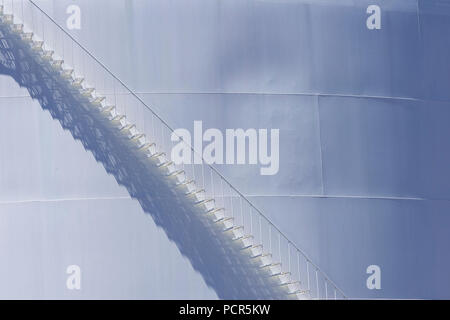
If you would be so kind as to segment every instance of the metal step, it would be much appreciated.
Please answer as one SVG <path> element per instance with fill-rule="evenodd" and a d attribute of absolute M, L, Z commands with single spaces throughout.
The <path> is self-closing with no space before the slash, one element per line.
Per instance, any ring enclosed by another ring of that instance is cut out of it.
<path fill-rule="evenodd" d="M 221 230 L 226 231 L 232 229 L 234 226 L 234 218 L 233 218 L 229 217 L 231 218 L 226 218 L 219 220 L 215 223 Z"/>
<path fill-rule="evenodd" d="M 195 181 L 193 180 L 188 180 L 184 182 L 177 185 L 177 186 L 180 190 L 186 194 L 190 193 L 191 192 L 196 189 Z"/>
<path fill-rule="evenodd" d="M 270 279 L 272 281 L 277 285 L 283 285 L 291 282 L 291 273 L 289 272 L 281 272 L 281 273 L 271 276 Z"/>
<path fill-rule="evenodd" d="M 146 136 L 147 135 L 139 133 L 141 134 L 137 134 L 131 137 L 130 136 L 130 141 L 137 145 L 139 147 L 140 147 L 146 143 L 147 139 L 146 140 Z"/>
<path fill-rule="evenodd" d="M 243 226 L 236 226 L 238 227 L 234 227 L 229 230 L 225 231 L 225 232 L 231 236 L 232 240 L 235 240 L 240 238 L 244 236 L 244 230 Z"/>
<path fill-rule="evenodd" d="M 207 212 L 207 216 L 214 220 L 213 221 L 213 222 L 217 222 L 218 221 L 226 218 L 225 214 L 225 210 L 222 208 L 218 208 Z"/>
<path fill-rule="evenodd" d="M 42 53 L 42 58 L 46 60 L 51 61 L 52 59 L 52 55 L 53 57 L 54 51 L 52 50 L 43 50 Z"/>
<path fill-rule="evenodd" d="M 155 153 L 157 154 L 153 155 L 152 156 L 148 158 L 153 161 L 157 166 L 162 165 L 167 162 L 166 155 L 164 152 L 159 152 L 161 153 Z"/>
<path fill-rule="evenodd" d="M 248 235 L 246 236 L 245 236 L 235 240 L 238 246 L 242 249 L 250 248 L 253 244 L 254 237 L 252 235 Z"/>
<path fill-rule="evenodd" d="M 204 210 L 205 211 L 209 211 L 215 209 L 215 200 L 213 199 L 206 199 L 199 202 L 195 203 L 196 206 Z"/>
<path fill-rule="evenodd" d="M 174 178 L 175 180 L 177 185 L 182 182 L 186 181 L 186 174 L 184 170 L 176 170 L 176 171 L 168 175 L 169 178 Z"/>
<path fill-rule="evenodd" d="M 74 71 L 73 69 L 63 69 L 61 73 L 62 77 L 66 79 L 70 79 L 71 81 Z"/>
<path fill-rule="evenodd" d="M 53 60 L 51 64 L 53 68 L 59 71 L 62 71 L 63 70 L 62 67 L 64 63 L 64 60 Z"/>
<path fill-rule="evenodd" d="M 105 107 L 99 111 L 104 114 L 108 120 L 112 121 L 116 120 L 120 120 L 120 117 L 126 117 L 125 116 L 118 113 L 116 107 L 114 106 L 110 106 L 109 107 Z M 119 116 L 119 119 L 116 118 L 118 118 Z"/>
<path fill-rule="evenodd" d="M 80 78 L 77 78 L 73 79 L 72 84 L 75 87 L 79 89 L 83 88 L 82 87 L 83 81 L 84 83 L 84 78 L 78 77 Z"/>
<path fill-rule="evenodd" d="M 126 117 L 123 115 L 116 115 L 109 120 L 116 126 L 120 128 L 122 128 L 127 124 Z"/>
<path fill-rule="evenodd" d="M 10 24 L 13 24 L 14 22 L 14 16 L 11 14 L 3 14 L 2 18 L 3 22 Z"/>
<path fill-rule="evenodd" d="M 271 276 L 278 275 L 282 273 L 281 263 L 272 263 L 261 267 L 261 269 L 269 275 Z"/>
<path fill-rule="evenodd" d="M 273 259 L 272 258 L 272 254 L 268 253 L 267 253 L 256 256 L 257 257 L 253 258 L 255 264 L 261 267 L 267 266 L 271 264 L 272 264 Z"/>
<path fill-rule="evenodd" d="M 144 153 L 149 157 L 155 154 L 156 154 L 156 144 L 154 143 L 147 143 L 145 144 L 139 148 L 140 151 Z"/>
<path fill-rule="evenodd" d="M 252 259 L 254 259 L 263 255 L 263 246 L 261 245 L 253 245 L 247 248 L 244 248 L 243 251 L 249 255 Z"/>
<path fill-rule="evenodd" d="M 101 106 L 102 102 L 105 101 L 106 97 L 102 96 L 100 96 L 93 98 L 91 101 L 91 103 L 97 106 Z"/>
<path fill-rule="evenodd" d="M 14 32 L 19 33 L 23 32 L 24 26 L 24 25 L 20 23 L 18 24 L 13 24 L 12 29 Z"/>
<path fill-rule="evenodd" d="M 23 40 L 31 43 L 33 42 L 33 38 L 34 34 L 31 32 L 26 32 L 28 33 L 23 33 L 21 36 Z"/>
<path fill-rule="evenodd" d="M 89 88 L 85 88 L 81 89 L 81 94 L 86 97 L 92 97 L 92 95 L 95 90 L 95 89 L 91 87 Z"/>
<path fill-rule="evenodd" d="M 287 294 L 292 294 L 301 291 L 301 285 L 299 281 L 295 281 L 293 282 L 288 282 L 284 284 L 281 285 L 280 288 L 286 291 Z"/>
<path fill-rule="evenodd" d="M 43 49 L 44 42 L 42 41 L 33 41 L 32 44 L 32 49 L 36 51 L 42 51 Z"/>
<path fill-rule="evenodd" d="M 309 290 L 299 290 L 295 292 L 287 295 L 289 299 L 302 300 L 306 300 L 310 299 L 310 294 Z"/>

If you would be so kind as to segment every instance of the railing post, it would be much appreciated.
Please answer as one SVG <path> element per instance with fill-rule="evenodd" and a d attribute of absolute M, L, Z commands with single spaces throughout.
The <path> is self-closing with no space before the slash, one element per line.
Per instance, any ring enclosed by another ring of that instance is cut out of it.
<path fill-rule="evenodd" d="M 165 149 L 164 138 L 164 126 L 161 125 L 161 148 Z"/>
<path fill-rule="evenodd" d="M 213 199 L 215 199 L 214 181 L 212 168 L 210 168 L 211 185 L 211 190 Z"/>
<path fill-rule="evenodd" d="M 151 117 L 151 121 L 152 133 L 151 132 L 152 136 L 151 138 L 153 143 L 156 143 L 155 134 L 154 116 L 152 113 Z M 116 110 L 117 108 L 117 103 L 116 105 Z"/>
<path fill-rule="evenodd" d="M 269 249 L 272 254 L 272 225 L 269 224 Z"/>
<path fill-rule="evenodd" d="M 250 232 L 253 236 L 253 211 L 251 205 L 250 208 Z"/>
<path fill-rule="evenodd" d="M 243 206 L 242 197 L 240 197 L 240 204 L 241 220 L 242 225 L 244 228 L 245 231 L 244 219 L 243 210 Z"/>
<path fill-rule="evenodd" d="M 307 286 L 308 290 L 310 293 L 311 295 L 310 284 L 310 279 L 309 266 L 309 262 L 310 261 L 306 260 L 307 281 Z"/>
<path fill-rule="evenodd" d="M 278 250 L 280 263 L 282 263 L 281 252 L 281 235 L 282 234 L 278 233 Z"/>
<path fill-rule="evenodd" d="M 233 201 L 233 197 L 231 185 L 229 185 L 230 195 L 231 212 L 231 217 L 234 218 L 234 214 Z"/>
<path fill-rule="evenodd" d="M 288 239 L 287 249 L 288 251 L 288 272 L 291 273 L 291 262 L 290 247 L 290 243 Z"/>
<path fill-rule="evenodd" d="M 319 286 L 318 276 L 318 272 L 317 267 L 315 271 L 316 283 L 317 299 L 321 298 L 320 297 Z"/>
<path fill-rule="evenodd" d="M 204 167 L 205 165 L 203 159 L 203 158 L 201 155 L 200 158 L 202 171 L 202 175 L 203 189 L 205 189 L 205 194 L 206 192 L 205 177 Z"/>
<path fill-rule="evenodd" d="M 221 189 L 222 197 L 223 207 L 225 211 L 225 196 L 224 191 L 223 180 L 224 179 L 220 178 Z M 226 212 L 225 213 L 226 215 Z"/>
<path fill-rule="evenodd" d="M 261 245 L 264 247 L 263 245 L 262 230 L 261 219 L 261 215 L 259 215 L 259 232 Z"/>

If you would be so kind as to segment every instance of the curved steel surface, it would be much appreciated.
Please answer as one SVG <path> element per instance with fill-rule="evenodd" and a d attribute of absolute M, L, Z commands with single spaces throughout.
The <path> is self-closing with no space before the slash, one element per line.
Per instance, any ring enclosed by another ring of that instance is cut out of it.
<path fill-rule="evenodd" d="M 389 298 L 448 298 L 450 258 L 448 253 L 449 168 L 450 152 L 446 151 L 445 144 L 449 135 L 449 105 L 450 45 L 447 35 L 450 31 L 450 6 L 444 1 L 425 0 L 377 1 L 382 11 L 382 29 L 369 31 L 366 26 L 367 8 L 373 1 L 290 0 L 282 1 L 171 1 L 80 1 L 79 5 L 83 13 L 81 30 L 67 30 L 136 92 L 143 101 L 156 107 L 158 112 L 172 127 L 193 129 L 194 120 L 202 120 L 205 128 L 280 128 L 280 171 L 274 176 L 260 176 L 258 166 L 220 166 L 220 170 L 248 197 L 266 212 L 273 212 L 269 218 L 320 266 L 350 297 Z M 40 187 L 47 190 L 43 197 L 116 193 L 115 188 L 99 173 L 98 188 L 92 188 L 86 178 L 57 173 L 64 188 L 54 188 L 50 167 L 37 166 L 39 174 L 16 169 L 11 157 L 19 158 L 20 150 L 1 154 L 4 165 L 0 182 L 2 198 L 8 202 L 20 197 L 31 198 Z M 35 1 L 62 25 L 67 21 L 66 8 L 72 1 Z M 374 263 L 382 268 L 382 290 L 368 290 L 366 268 Z M 44 150 L 33 146 L 34 157 L 43 157 L 42 163 L 48 163 Z M 3 95 L 15 95 L 9 83 L 0 88 Z M 20 112 L 15 117 L 44 123 Z M 41 130 L 42 140 L 58 142 Z M 18 125 L 12 122 L 1 129 L 7 132 Z M 23 127 L 19 137 L 35 130 Z M 8 98 L 1 98 L 3 108 L 10 104 Z M 5 150 L 9 150 L 6 138 L 1 139 Z"/>

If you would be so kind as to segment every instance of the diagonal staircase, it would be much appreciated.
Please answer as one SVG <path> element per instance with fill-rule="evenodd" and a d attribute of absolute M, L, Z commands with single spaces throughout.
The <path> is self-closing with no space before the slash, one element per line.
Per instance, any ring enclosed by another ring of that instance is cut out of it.
<path fill-rule="evenodd" d="M 0 73 L 10 75 L 22 86 L 27 88 L 32 98 L 39 100 L 42 108 L 49 111 L 74 138 L 80 141 L 118 182 L 126 187 L 131 196 L 139 201 L 142 207 L 177 245 L 181 252 L 203 276 L 208 285 L 214 288 L 220 298 L 233 299 L 341 299 L 346 297 L 322 271 L 213 167 L 205 164 L 195 165 L 175 165 L 163 150 L 170 151 L 174 141 L 173 129 L 101 63 L 31 0 L 17 0 L 4 3 L 0 8 Z M 88 85 L 88 78 L 98 85 L 94 86 Z"/>

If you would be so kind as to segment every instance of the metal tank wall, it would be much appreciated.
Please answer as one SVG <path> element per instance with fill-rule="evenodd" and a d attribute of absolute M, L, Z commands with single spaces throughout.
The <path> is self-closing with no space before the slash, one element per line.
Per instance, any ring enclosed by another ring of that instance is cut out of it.
<path fill-rule="evenodd" d="M 82 15 L 81 30 L 68 30 L 174 127 L 193 129 L 193 120 L 202 120 L 204 128 L 280 129 L 280 169 L 275 176 L 261 176 L 256 165 L 219 166 L 224 175 L 250 198 L 352 298 L 450 298 L 450 258 L 448 249 L 450 152 L 444 147 L 449 133 L 448 118 L 450 61 L 449 57 L 450 5 L 438 0 L 278 0 L 230 0 L 226 1 L 184 0 L 42 0 L 37 2 L 65 27 L 67 17 L 66 8 L 71 4 L 80 5 Z M 1 136 L 2 194 L 6 214 L 2 224 L 10 233 L 2 233 L 9 262 L 2 276 L 12 272 L 8 289 L 21 279 L 21 294 L 69 297 L 71 293 L 41 286 L 56 273 L 59 278 L 53 282 L 64 285 L 65 273 L 57 268 L 71 260 L 67 248 L 87 264 L 85 274 L 92 270 L 96 280 L 93 291 L 81 291 L 82 297 L 211 297 L 215 296 L 163 235 L 127 196 L 82 147 L 35 105 L 26 109 L 27 98 L 2 98 L 3 117 L 16 114 Z M 382 12 L 382 30 L 368 30 L 366 8 L 372 4 L 380 5 Z M 382 290 L 368 290 L 366 268 L 374 264 L 381 266 Z M 23 149 L 17 149 L 15 157 L 5 152 L 14 146 L 8 132 L 20 126 L 19 135 L 12 137 L 21 145 L 28 136 L 27 158 L 22 158 Z M 26 203 L 14 202 L 32 198 L 102 198 L 97 200 Z M 15 254 L 15 241 L 26 241 L 27 249 Z M 13 83 L 3 80 L 2 88 L 9 96 Z M 167 275 L 170 285 L 160 279 L 161 273 Z M 127 252 L 126 246 L 132 246 L 137 252 Z M 44 233 L 36 231 L 39 226 L 46 228 Z M 31 261 L 38 261 L 35 270 Z"/>

